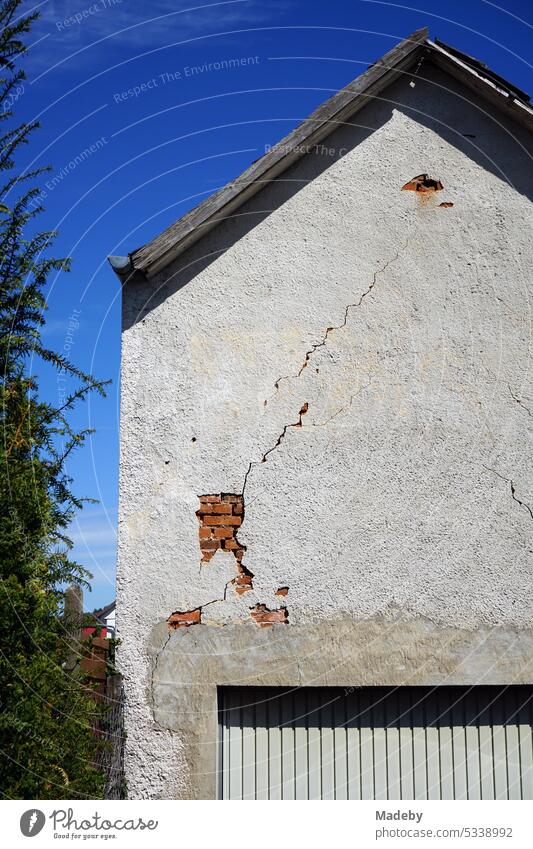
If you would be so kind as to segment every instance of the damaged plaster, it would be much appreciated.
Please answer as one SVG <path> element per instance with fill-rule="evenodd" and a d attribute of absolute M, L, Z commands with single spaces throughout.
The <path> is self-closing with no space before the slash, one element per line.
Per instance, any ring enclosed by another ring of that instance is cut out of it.
<path fill-rule="evenodd" d="M 472 94 L 429 65 L 414 89 L 402 80 L 359 113 L 357 123 L 333 130 L 327 148 L 347 150 L 342 157 L 307 156 L 218 226 L 154 281 L 135 280 L 124 289 L 118 597 L 119 661 L 126 683 L 126 769 L 131 798 L 205 798 L 211 787 L 217 684 L 420 684 L 530 680 L 532 601 L 531 577 L 532 429 L 528 392 L 532 245 L 529 237 L 533 184 L 525 132 L 472 106 Z M 243 521 L 206 560 L 200 541 L 199 495 L 242 497 Z M 411 173 L 437 176 L 454 202 L 450 215 L 438 207 L 439 191 L 427 203 L 400 188 Z M 264 628 L 251 615 L 253 611 L 284 619 Z M 252 578 L 238 593 L 239 561 Z M 386 616 L 393 609 L 397 625 L 391 630 Z"/>
<path fill-rule="evenodd" d="M 442 191 L 444 187 L 441 181 L 429 177 L 428 174 L 422 174 L 413 178 L 402 186 L 402 191 L 408 190 L 421 193 L 428 193 Z"/>
<path fill-rule="evenodd" d="M 316 352 L 327 344 L 329 334 L 335 331 L 343 330 L 346 327 L 351 310 L 361 307 L 365 299 L 370 295 L 376 284 L 379 277 L 384 274 L 388 267 L 399 259 L 400 255 L 408 247 L 407 241 L 399 251 L 389 260 L 381 268 L 374 271 L 372 279 L 369 285 L 354 303 L 350 303 L 345 307 L 343 320 L 340 324 L 327 327 L 320 341 L 316 343 L 306 352 L 304 360 L 294 378 L 300 377 L 302 373 L 307 367 L 311 359 Z M 275 388 L 279 389 L 280 383 L 285 380 L 290 380 L 289 376 L 279 377 L 275 382 Z M 301 426 L 301 419 L 298 425 L 290 425 L 293 426 Z M 307 405 L 304 411 L 307 412 Z M 300 416 L 302 415 L 302 411 L 300 411 Z M 275 447 L 280 444 L 278 442 Z"/>

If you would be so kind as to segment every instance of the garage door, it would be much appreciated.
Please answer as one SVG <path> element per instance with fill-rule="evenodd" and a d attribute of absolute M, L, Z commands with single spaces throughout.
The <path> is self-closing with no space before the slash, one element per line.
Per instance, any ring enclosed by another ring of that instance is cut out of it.
<path fill-rule="evenodd" d="M 507 687 L 369 688 L 300 688 L 291 690 L 274 688 L 222 688 L 219 692 L 219 798 L 228 799 L 533 799 L 532 687 L 511 686 Z"/>

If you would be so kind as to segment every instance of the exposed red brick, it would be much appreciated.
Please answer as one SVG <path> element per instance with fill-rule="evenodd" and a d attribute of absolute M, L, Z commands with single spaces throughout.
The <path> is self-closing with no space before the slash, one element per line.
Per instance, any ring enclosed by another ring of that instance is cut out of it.
<path fill-rule="evenodd" d="M 426 174 L 422 174 L 417 176 L 402 186 L 402 191 L 407 190 L 424 193 L 440 191 L 444 188 L 440 180 L 436 180 L 430 177 Z"/>
<path fill-rule="evenodd" d="M 251 616 L 259 627 L 271 627 L 275 624 L 288 624 L 288 613 L 287 608 L 283 607 L 272 611 L 263 604 L 256 604 L 254 608 L 251 608 L 250 616 Z"/>
<path fill-rule="evenodd" d="M 241 526 L 243 520 L 242 516 L 236 515 L 232 515 L 230 516 L 223 516 L 224 523 L 230 526 L 237 528 Z"/>
<path fill-rule="evenodd" d="M 455 205 L 453 204 L 455 203 L 447 201 L 449 202 L 443 202 L 439 204 L 440 207 L 445 208 L 451 208 Z"/>
<path fill-rule="evenodd" d="M 220 544 L 218 540 L 214 538 L 208 539 L 202 539 L 200 542 L 200 546 L 202 550 L 208 550 L 217 549 Z"/>
<path fill-rule="evenodd" d="M 216 539 L 228 539 L 233 538 L 233 528 L 229 527 L 215 527 L 214 534 Z"/>
<path fill-rule="evenodd" d="M 281 588 L 280 586 L 276 592 L 277 597 L 278 596 L 287 596 L 289 591 L 289 587 L 287 586 L 282 586 Z"/>
<path fill-rule="evenodd" d="M 210 506 L 210 511 L 214 514 L 232 514 L 233 509 L 233 505 L 229 503 L 221 503 L 219 504 L 214 504 Z"/>
<path fill-rule="evenodd" d="M 238 574 L 234 582 L 236 592 L 240 594 L 253 588 L 252 578 L 253 574 L 243 566 L 241 562 L 247 549 L 238 540 L 237 533 L 244 519 L 244 500 L 242 495 L 230 493 L 223 493 L 219 495 L 207 495 L 199 496 L 200 506 L 196 514 L 199 521 L 199 540 L 203 564 L 208 563 L 218 549 L 234 553 Z"/>
<path fill-rule="evenodd" d="M 202 516 L 202 520 L 204 525 L 213 526 L 222 525 L 226 523 L 228 519 L 234 518 L 223 515 L 217 515 L 207 514 Z"/>
<path fill-rule="evenodd" d="M 221 540 L 215 539 L 200 539 L 200 545 L 202 556 L 202 562 L 207 562 L 213 557 L 216 552 L 221 546 Z"/>
<path fill-rule="evenodd" d="M 238 528 L 242 523 L 242 519 L 240 516 L 226 515 L 221 515 L 205 514 L 200 518 L 204 525 L 212 526 L 223 525 L 230 525 Z"/>
<path fill-rule="evenodd" d="M 197 608 L 190 611 L 181 612 L 177 611 L 171 614 L 167 620 L 168 629 L 173 630 L 184 627 L 190 627 L 190 626 L 201 622 L 201 608 Z"/>
<path fill-rule="evenodd" d="M 235 588 L 237 593 L 241 595 L 246 592 L 253 589 L 252 579 L 252 575 L 243 571 L 239 574 L 235 580 Z"/>

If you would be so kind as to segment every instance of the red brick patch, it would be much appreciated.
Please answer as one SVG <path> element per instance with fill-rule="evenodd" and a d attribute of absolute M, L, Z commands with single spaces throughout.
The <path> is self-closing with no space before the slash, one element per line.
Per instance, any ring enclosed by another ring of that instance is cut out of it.
<path fill-rule="evenodd" d="M 237 593 L 241 595 L 250 590 L 253 589 L 252 578 L 253 577 L 251 574 L 244 571 L 241 571 L 235 580 L 235 588 Z M 241 569 L 245 568 L 241 566 Z"/>
<path fill-rule="evenodd" d="M 201 622 L 201 608 L 197 608 L 190 611 L 181 612 L 177 611 L 171 614 L 167 620 L 168 629 L 173 630 L 184 627 L 190 627 L 190 626 Z"/>
<path fill-rule="evenodd" d="M 275 624 L 281 623 L 284 624 L 288 624 L 288 613 L 287 608 L 283 607 L 272 611 L 263 604 L 256 604 L 254 608 L 251 608 L 250 616 L 251 616 L 259 627 L 271 627 Z"/>
<path fill-rule="evenodd" d="M 413 178 L 402 186 L 402 191 L 408 190 L 418 192 L 426 193 L 440 191 L 444 188 L 441 181 L 430 177 L 426 174 L 422 174 Z"/>
<path fill-rule="evenodd" d="M 217 550 L 232 552 L 235 558 L 238 572 L 235 582 L 236 593 L 241 594 L 253 589 L 253 574 L 242 563 L 246 549 L 238 539 L 237 534 L 244 518 L 244 500 L 242 495 L 238 494 L 223 493 L 199 496 L 200 506 L 196 514 L 199 521 L 199 543 L 202 556 L 202 563 L 207 563 L 213 557 Z"/>

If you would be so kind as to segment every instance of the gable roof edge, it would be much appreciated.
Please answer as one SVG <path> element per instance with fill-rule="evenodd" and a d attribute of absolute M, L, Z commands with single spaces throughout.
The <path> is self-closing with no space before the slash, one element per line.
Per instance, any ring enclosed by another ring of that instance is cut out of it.
<path fill-rule="evenodd" d="M 274 179 L 305 154 L 305 148 L 319 143 L 341 123 L 354 115 L 374 96 L 390 84 L 393 78 L 413 65 L 421 53 L 428 37 L 428 27 L 416 31 L 396 45 L 362 74 L 320 105 L 312 114 L 250 166 L 239 176 L 187 213 L 150 242 L 123 258 L 113 257 L 110 264 L 122 281 L 130 280 L 137 272 L 150 279 L 262 188 L 264 184 Z"/>
<path fill-rule="evenodd" d="M 422 57 L 427 56 L 433 64 L 449 74 L 479 96 L 533 133 L 533 108 L 526 94 L 494 72 L 483 63 L 438 40 L 430 41 L 428 27 L 416 31 L 395 46 L 363 73 L 321 104 L 313 113 L 238 176 L 181 217 L 151 241 L 124 257 L 114 256 L 108 258 L 111 265 L 123 285 L 139 277 L 149 279 L 161 271 L 185 251 L 298 160 L 312 147 L 321 142 L 341 124 L 346 122 L 401 74 L 409 71 Z"/>

